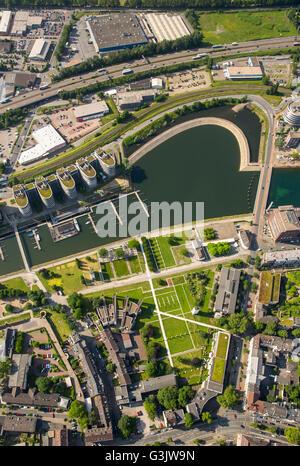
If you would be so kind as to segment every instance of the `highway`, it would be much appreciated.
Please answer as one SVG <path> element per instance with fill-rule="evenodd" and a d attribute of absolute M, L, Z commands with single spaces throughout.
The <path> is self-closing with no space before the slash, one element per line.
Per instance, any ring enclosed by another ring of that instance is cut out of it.
<path fill-rule="evenodd" d="M 146 71 L 154 67 L 172 65 L 182 63 L 191 59 L 197 52 L 206 53 L 210 53 L 210 57 L 217 57 L 230 55 L 241 52 L 241 53 L 278 48 L 284 48 L 292 46 L 295 39 L 294 37 L 289 37 L 243 42 L 236 46 L 227 45 L 227 49 L 223 51 L 217 50 L 210 47 L 206 48 L 200 48 L 196 50 L 184 51 L 176 52 L 172 54 L 162 55 L 149 58 L 150 63 L 145 63 L 145 59 L 140 59 L 130 63 L 114 65 L 106 68 L 109 75 L 114 78 L 122 76 L 122 69 L 129 66 L 136 72 Z M 28 105 L 32 105 L 42 100 L 56 96 L 59 89 L 71 91 L 89 84 L 106 81 L 108 78 L 97 71 L 93 71 L 79 77 L 78 76 L 61 81 L 53 84 L 42 92 L 38 89 L 29 91 L 25 94 L 16 96 L 12 101 L 5 104 L 0 104 L 0 111 L 1 113 L 9 109 L 19 108 Z"/>

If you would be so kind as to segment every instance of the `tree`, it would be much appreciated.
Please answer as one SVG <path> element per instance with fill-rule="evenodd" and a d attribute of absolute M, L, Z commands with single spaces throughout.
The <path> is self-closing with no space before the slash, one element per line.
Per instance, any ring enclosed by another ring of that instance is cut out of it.
<path fill-rule="evenodd" d="M 197 357 L 194 357 L 191 361 L 191 365 L 195 366 L 196 367 L 200 366 L 201 364 L 201 359 Z"/>
<path fill-rule="evenodd" d="M 300 338 L 300 328 L 296 328 L 292 331 L 292 335 L 296 338 Z"/>
<path fill-rule="evenodd" d="M 115 371 L 115 365 L 110 361 L 108 361 L 106 365 L 106 368 L 107 372 L 112 373 Z"/>
<path fill-rule="evenodd" d="M 157 415 L 157 408 L 156 399 L 155 395 L 150 395 L 145 399 L 144 403 L 144 407 L 150 419 L 153 421 Z"/>
<path fill-rule="evenodd" d="M 169 387 L 164 387 L 158 391 L 157 396 L 158 402 L 168 410 L 172 410 L 177 408 L 178 402 L 178 390 L 176 386 L 167 386 Z"/>
<path fill-rule="evenodd" d="M 107 250 L 105 248 L 101 248 L 99 251 L 99 252 L 100 257 L 105 257 L 107 254 Z"/>
<path fill-rule="evenodd" d="M 178 405 L 181 407 L 185 407 L 193 397 L 194 395 L 194 391 L 190 385 L 185 385 L 178 390 Z"/>
<path fill-rule="evenodd" d="M 204 239 L 206 240 L 215 239 L 216 235 L 215 230 L 212 228 L 205 228 L 204 231 Z"/>
<path fill-rule="evenodd" d="M 14 307 L 10 304 L 6 304 L 5 307 L 5 311 L 10 313 L 13 312 Z"/>
<path fill-rule="evenodd" d="M 46 377 L 38 377 L 35 382 L 37 388 L 39 392 L 44 393 L 49 393 L 53 385 L 53 381 L 50 378 Z"/>
<path fill-rule="evenodd" d="M 123 248 L 120 248 L 116 249 L 115 253 L 116 257 L 120 258 L 123 257 L 124 253 Z"/>
<path fill-rule="evenodd" d="M 230 315 L 227 322 L 228 330 L 235 334 L 242 334 L 245 332 L 249 325 L 249 321 L 248 321 L 247 317 L 245 317 L 243 313 L 235 313 Z"/>
<path fill-rule="evenodd" d="M 0 360 L 0 379 L 7 376 L 10 372 L 11 364 L 11 360 L 7 358 L 3 361 Z"/>
<path fill-rule="evenodd" d="M 202 421 L 208 423 L 209 425 L 212 421 L 211 413 L 207 411 L 205 412 L 203 412 L 201 416 Z"/>
<path fill-rule="evenodd" d="M 72 419 L 75 419 L 84 418 L 88 416 L 87 411 L 84 405 L 78 401 L 76 400 L 71 402 L 70 408 L 68 412 L 68 416 Z"/>
<path fill-rule="evenodd" d="M 191 413 L 185 413 L 184 417 L 185 421 L 185 425 L 187 429 L 190 429 L 193 425 L 194 422 L 192 417 Z"/>
<path fill-rule="evenodd" d="M 138 249 L 140 248 L 140 244 L 138 240 L 136 239 L 132 239 L 128 241 L 128 247 L 130 248 L 134 248 Z"/>
<path fill-rule="evenodd" d="M 127 415 L 123 415 L 118 422 L 118 428 L 119 428 L 124 439 L 126 439 L 130 437 L 131 433 L 136 432 L 136 419 Z"/>
<path fill-rule="evenodd" d="M 224 408 L 232 408 L 239 400 L 239 392 L 231 385 L 229 385 L 225 390 L 223 394 L 224 395 L 219 395 L 217 398 L 218 403 Z"/>
<path fill-rule="evenodd" d="M 210 254 L 214 256 L 228 255 L 230 253 L 231 249 L 231 247 L 229 243 L 223 242 L 219 242 L 221 243 L 208 243 L 207 248 Z"/>
<path fill-rule="evenodd" d="M 253 324 L 254 328 L 257 333 L 261 333 L 263 331 L 264 327 L 264 323 L 260 321 L 255 321 Z"/>
<path fill-rule="evenodd" d="M 287 330 L 281 329 L 282 330 L 278 330 L 277 333 L 278 336 L 285 339 L 288 338 L 288 334 Z"/>
<path fill-rule="evenodd" d="M 287 439 L 289 443 L 300 445 L 300 429 L 297 427 L 289 427 L 284 430 L 284 431 L 286 438 Z"/>
<path fill-rule="evenodd" d="M 273 321 L 269 321 L 271 322 L 268 322 L 263 333 L 264 334 L 272 336 L 273 334 L 275 337 L 277 330 L 277 323 Z"/>

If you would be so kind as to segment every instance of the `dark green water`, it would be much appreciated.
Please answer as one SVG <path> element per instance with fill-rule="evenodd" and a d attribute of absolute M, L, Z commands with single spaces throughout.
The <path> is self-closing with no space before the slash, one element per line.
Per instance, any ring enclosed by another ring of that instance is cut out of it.
<path fill-rule="evenodd" d="M 205 201 L 205 218 L 209 218 L 250 212 L 253 208 L 259 174 L 255 172 L 238 173 L 240 159 L 238 143 L 233 135 L 226 129 L 216 126 L 206 126 L 192 129 L 177 135 L 167 141 L 140 160 L 134 172 L 135 188 L 139 189 L 141 198 L 148 204 L 152 201 L 181 201 Z M 71 238 L 56 243 L 52 241 L 47 225 L 42 225 L 38 230 L 41 240 L 41 250 L 36 249 L 33 238 L 24 233 L 20 234 L 30 267 L 36 265 L 55 260 L 109 243 L 119 237 L 99 238 L 90 223 L 86 224 L 88 217 L 84 216 L 77 219 L 82 231 L 79 234 Z M 192 116 L 213 116 L 226 118 L 238 125 L 246 134 L 250 148 L 252 161 L 256 161 L 259 146 L 260 124 L 256 115 L 247 110 L 243 110 L 237 114 L 228 107 L 204 111 Z M 5 264 L 0 260 L 0 275 L 14 272 L 23 268 L 22 260 L 18 249 L 16 239 L 1 240 L 1 246 L 7 251 Z M 96 223 L 100 215 L 93 214 Z M 137 200 L 134 195 L 131 200 Z M 114 205 L 118 208 L 117 200 Z M 249 189 L 249 200 L 247 197 Z"/>
<path fill-rule="evenodd" d="M 295 206 L 300 206 L 300 169 L 273 169 L 267 205 L 273 201 L 275 207 L 282 205 L 287 205 L 291 204 Z"/>
<path fill-rule="evenodd" d="M 251 212 L 253 208 L 258 180 L 258 172 L 239 172 L 240 156 L 238 142 L 232 133 L 226 129 L 218 126 L 209 125 L 193 128 L 177 135 L 163 143 L 138 161 L 134 173 L 135 187 L 141 190 L 144 197 L 149 201 L 166 201 L 170 202 L 177 201 L 196 201 L 205 203 L 205 218 L 211 218 Z"/>
<path fill-rule="evenodd" d="M 0 239 L 0 246 L 2 249 L 5 260 L 3 262 L 0 258 L 0 275 L 8 274 L 24 268 L 24 265 L 19 250 L 15 236 L 4 239 Z"/>

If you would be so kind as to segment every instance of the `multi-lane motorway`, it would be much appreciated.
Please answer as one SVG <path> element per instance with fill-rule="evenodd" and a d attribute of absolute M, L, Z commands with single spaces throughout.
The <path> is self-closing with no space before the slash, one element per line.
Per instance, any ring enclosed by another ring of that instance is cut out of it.
<path fill-rule="evenodd" d="M 145 63 L 145 59 L 140 59 L 130 63 L 130 67 L 134 68 L 134 71 L 138 72 L 145 71 L 157 66 L 172 65 L 188 61 L 194 56 L 196 52 L 210 53 L 210 57 L 217 57 L 230 55 L 241 52 L 241 53 L 278 48 L 282 48 L 291 47 L 296 38 L 294 37 L 289 37 L 270 39 L 259 40 L 239 43 L 238 46 L 227 45 L 227 49 L 222 51 L 210 48 L 203 48 L 195 50 L 176 52 L 172 54 L 162 55 L 151 58 L 149 63 Z M 9 108 L 13 109 L 27 105 L 31 105 L 44 99 L 56 96 L 59 89 L 74 90 L 86 85 L 107 80 L 108 78 L 101 74 L 97 75 L 97 71 L 93 71 L 82 76 L 70 78 L 53 84 L 47 89 L 43 91 L 36 89 L 15 97 L 12 102 L 0 105 L 0 113 L 4 112 Z M 108 74 L 112 77 L 117 77 L 122 76 L 122 67 L 125 68 L 128 64 L 106 67 Z"/>

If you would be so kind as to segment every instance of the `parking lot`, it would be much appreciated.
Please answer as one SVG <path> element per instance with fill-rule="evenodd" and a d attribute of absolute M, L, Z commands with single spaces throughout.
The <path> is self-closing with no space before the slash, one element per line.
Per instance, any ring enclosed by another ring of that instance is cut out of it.
<path fill-rule="evenodd" d="M 96 53 L 94 46 L 91 42 L 90 38 L 91 39 L 86 27 L 86 16 L 83 16 L 76 24 L 72 30 L 69 38 L 68 45 L 66 48 L 62 62 L 66 64 L 80 60 L 86 60 L 92 57 L 97 54 Z"/>
<path fill-rule="evenodd" d="M 206 88 L 210 87 L 210 77 L 208 72 L 204 71 L 194 70 L 186 72 L 178 73 L 168 77 L 167 84 L 168 88 L 168 92 L 172 95 L 185 92 L 191 90 L 191 88 Z"/>
<path fill-rule="evenodd" d="M 13 127 L 6 130 L 1 130 L 0 133 L 0 162 L 2 162 L 6 159 L 10 160 L 11 156 L 11 153 L 14 146 L 14 144 L 18 138 L 19 133 L 18 132 L 17 127 Z"/>
<path fill-rule="evenodd" d="M 77 122 L 73 111 L 74 106 L 66 110 L 57 110 L 49 116 L 51 123 L 59 132 L 64 138 L 68 142 L 70 142 L 80 138 L 99 128 L 102 124 L 99 118 L 89 120 L 81 122 Z"/>
<path fill-rule="evenodd" d="M 279 82 L 280 85 L 284 86 L 289 84 L 291 79 L 291 74 L 292 68 L 290 56 L 286 58 L 282 59 L 274 58 L 267 57 L 269 58 L 262 58 L 261 60 L 265 74 L 268 75 L 270 80 L 275 83 Z"/>

